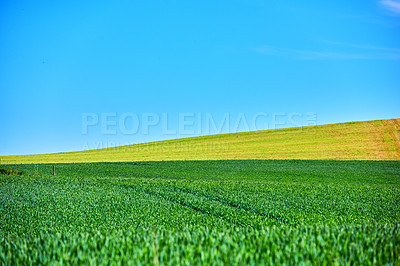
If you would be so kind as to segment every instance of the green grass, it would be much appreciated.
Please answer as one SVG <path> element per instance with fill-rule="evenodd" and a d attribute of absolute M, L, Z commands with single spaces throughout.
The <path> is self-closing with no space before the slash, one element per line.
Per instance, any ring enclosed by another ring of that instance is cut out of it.
<path fill-rule="evenodd" d="M 56 176 L 51 176 L 52 164 L 39 164 L 39 176 L 31 176 L 32 165 L 22 165 L 18 168 L 24 172 L 23 176 L 0 175 L 0 264 L 98 263 L 165 264 L 270 264 L 275 263 L 304 264 L 400 264 L 400 161 L 320 161 L 284 160 L 239 160 L 235 161 L 188 161 L 56 164 Z"/>
<path fill-rule="evenodd" d="M 0 156 L 1 163 L 61 163 L 84 162 L 119 162 L 142 161 L 181 160 L 225 160 L 248 159 L 316 159 L 339 160 L 400 160 L 400 119 L 383 120 L 346 123 L 307 127 L 248 132 L 207 136 L 156 142 L 96 150 L 54 154 L 18 156 Z"/>
<path fill-rule="evenodd" d="M 18 166 L 14 165 L 13 164 L 14 169 L 10 164 L 10 167 L 0 167 L 0 174 L 3 175 L 3 174 L 6 175 L 22 175 L 22 171 L 21 171 L 15 168 Z"/>

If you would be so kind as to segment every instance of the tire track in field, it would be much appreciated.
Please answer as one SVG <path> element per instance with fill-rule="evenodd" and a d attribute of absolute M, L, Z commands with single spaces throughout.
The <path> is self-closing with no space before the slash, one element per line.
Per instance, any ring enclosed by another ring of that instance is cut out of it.
<path fill-rule="evenodd" d="M 149 190 L 136 188 L 130 185 L 125 184 L 121 184 L 121 186 L 134 190 L 135 192 L 144 193 L 151 196 L 162 199 L 163 200 L 183 206 L 191 209 L 202 214 L 212 216 L 221 220 L 223 220 L 228 223 L 234 224 L 240 226 L 248 226 L 248 224 L 246 224 L 238 220 L 232 219 L 220 213 L 202 208 L 198 206 L 194 205 L 189 202 L 186 202 L 177 198 L 168 197 L 168 196 Z"/>
<path fill-rule="evenodd" d="M 202 198 L 209 202 L 215 202 L 223 206 L 245 212 L 246 213 L 250 213 L 266 218 L 271 221 L 272 220 L 278 223 L 278 224 L 293 225 L 293 224 L 289 219 L 273 213 L 267 213 L 261 212 L 246 205 L 241 203 L 231 201 L 221 197 L 214 195 L 207 194 L 203 192 L 190 189 L 173 186 L 163 183 L 162 188 L 167 190 L 161 190 L 161 193 L 148 188 L 138 188 L 133 186 L 129 184 L 120 184 L 120 185 L 128 187 L 136 191 L 136 192 L 140 192 L 174 203 L 179 204 L 185 207 L 190 208 L 205 215 L 213 216 L 219 219 L 225 220 L 227 222 L 242 226 L 252 226 L 253 224 L 246 223 L 238 219 L 233 219 L 230 217 L 219 212 L 217 212 L 212 208 L 205 208 L 201 207 L 201 204 L 196 205 L 187 200 L 191 197 L 182 197 L 185 199 L 180 199 L 167 194 L 168 190 L 176 192 L 182 194 L 186 194 L 200 198 Z"/>
<path fill-rule="evenodd" d="M 231 201 L 221 197 L 219 197 L 215 195 L 207 194 L 203 192 L 185 188 L 175 187 L 171 186 L 170 188 L 174 189 L 177 191 L 199 196 L 206 198 L 211 201 L 216 201 L 224 205 L 234 208 L 239 209 L 256 214 L 256 215 L 264 217 L 275 220 L 280 223 L 288 225 L 293 224 L 289 219 L 273 213 L 264 213 L 250 207 L 244 204 L 236 202 Z"/>

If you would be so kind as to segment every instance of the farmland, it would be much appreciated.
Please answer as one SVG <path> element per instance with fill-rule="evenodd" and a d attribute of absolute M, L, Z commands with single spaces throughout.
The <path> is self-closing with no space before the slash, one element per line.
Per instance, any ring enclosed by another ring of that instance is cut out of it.
<path fill-rule="evenodd" d="M 150 264 L 237 263 L 272 263 L 341 264 L 345 263 L 384 264 L 388 263 L 399 264 L 400 240 L 400 163 L 396 161 L 260 160 L 237 160 L 215 161 L 183 161 L 56 164 L 56 176 L 51 175 L 52 164 L 39 164 L 36 176 L 30 164 L 18 165 L 23 175 L 1 175 L 0 198 L 0 263 L 13 265 L 19 263 L 104 263 L 121 262 Z"/>
<path fill-rule="evenodd" d="M 13 156 L 0 156 L 1 163 L 63 163 L 86 162 L 121 162 L 175 160 L 229 160 L 252 159 L 316 159 L 339 160 L 400 160 L 400 119 L 383 120 L 356 122 L 293 128 L 267 130 L 195 137 L 139 144 L 94 150 L 52 154 Z"/>

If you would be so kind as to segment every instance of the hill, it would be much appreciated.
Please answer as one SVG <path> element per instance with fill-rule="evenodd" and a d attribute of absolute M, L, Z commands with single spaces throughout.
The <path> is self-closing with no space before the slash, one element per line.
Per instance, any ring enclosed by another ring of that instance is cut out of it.
<path fill-rule="evenodd" d="M 117 162 L 140 161 L 183 160 L 219 160 L 242 159 L 318 159 L 341 160 L 400 160 L 400 119 L 381 120 L 343 123 L 326 125 L 236 133 L 204 136 L 147 143 L 95 150 L 52 154 L 12 156 L 4 156 L 0 157 L 2 163 L 60 163 L 83 162 Z"/>

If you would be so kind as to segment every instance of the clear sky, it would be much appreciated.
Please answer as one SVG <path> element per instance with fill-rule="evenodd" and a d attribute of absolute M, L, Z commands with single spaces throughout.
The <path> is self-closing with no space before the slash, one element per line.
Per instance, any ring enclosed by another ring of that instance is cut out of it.
<path fill-rule="evenodd" d="M 4 0 L 0 4 L 0 155 L 45 153 L 80 150 L 207 134 L 294 126 L 392 118 L 400 118 L 400 0 L 345 0 L 323 1 L 258 0 L 146 1 L 123 0 L 107 1 L 50 1 Z M 205 129 L 208 117 L 212 117 L 221 130 Z M 221 125 L 228 114 L 232 126 Z M 257 127 L 245 127 L 256 117 Z"/>

